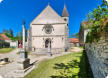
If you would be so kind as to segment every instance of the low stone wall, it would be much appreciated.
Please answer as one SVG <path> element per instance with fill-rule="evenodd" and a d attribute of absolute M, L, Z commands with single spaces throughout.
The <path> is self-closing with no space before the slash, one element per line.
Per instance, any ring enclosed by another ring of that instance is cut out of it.
<path fill-rule="evenodd" d="M 90 65 L 93 73 L 94 78 L 105 78 L 108 74 L 108 41 L 102 40 L 101 40 L 97 43 L 86 43 L 85 46 L 85 50 L 87 54 Z"/>

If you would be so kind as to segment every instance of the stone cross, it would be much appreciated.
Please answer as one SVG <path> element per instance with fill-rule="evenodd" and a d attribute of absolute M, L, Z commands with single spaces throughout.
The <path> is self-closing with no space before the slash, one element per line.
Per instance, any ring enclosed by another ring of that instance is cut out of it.
<path fill-rule="evenodd" d="M 20 53 L 20 59 L 18 61 L 19 66 L 20 65 L 19 69 L 15 72 L 18 73 L 22 74 L 23 73 L 24 74 L 25 73 L 25 69 L 28 68 L 30 65 L 30 59 L 28 57 L 28 53 L 26 52 L 25 41 L 25 22 L 23 22 L 22 32 L 22 36 L 23 40 L 22 38 L 23 42 L 22 40 L 23 46 L 23 47 Z M 29 69 L 27 69 L 27 70 L 28 70 Z"/>
<path fill-rule="evenodd" d="M 22 29 L 23 29 L 22 33 L 23 39 L 23 49 L 25 52 L 25 25 L 24 24 Z"/>
<path fill-rule="evenodd" d="M 20 51 L 20 56 L 22 59 L 26 59 L 28 56 L 26 51 L 25 42 L 25 24 L 23 24 L 22 31 L 22 39 L 23 37 L 22 41 L 23 39 L 22 44 L 23 46 L 21 52 Z"/>

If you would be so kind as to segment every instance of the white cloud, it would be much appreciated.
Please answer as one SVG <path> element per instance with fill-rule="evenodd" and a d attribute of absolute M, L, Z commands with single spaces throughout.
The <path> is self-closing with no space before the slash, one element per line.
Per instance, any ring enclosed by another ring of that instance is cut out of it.
<path fill-rule="evenodd" d="M 0 4 L 2 1 L 4 0 L 0 0 Z"/>

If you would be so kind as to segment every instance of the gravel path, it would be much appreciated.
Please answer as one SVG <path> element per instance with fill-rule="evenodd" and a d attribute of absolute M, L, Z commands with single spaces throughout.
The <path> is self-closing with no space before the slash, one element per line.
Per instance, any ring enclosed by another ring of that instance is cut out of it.
<path fill-rule="evenodd" d="M 10 61 L 16 61 L 19 57 L 17 53 L 18 51 L 19 53 L 20 49 L 16 49 L 12 51 L 13 52 L 2 54 L 0 54 L 0 59 L 7 58 L 9 58 Z"/>
<path fill-rule="evenodd" d="M 0 68 L 0 75 L 4 77 L 4 78 L 8 78 L 7 74 L 14 70 L 16 70 L 18 66 L 16 60 L 18 60 L 19 57 L 17 53 L 18 51 L 19 53 L 20 49 L 16 49 L 12 51 L 12 52 L 4 54 L 0 54 L 0 59 L 7 58 L 9 58 L 10 62 L 10 63 L 5 65 L 1 67 Z"/>

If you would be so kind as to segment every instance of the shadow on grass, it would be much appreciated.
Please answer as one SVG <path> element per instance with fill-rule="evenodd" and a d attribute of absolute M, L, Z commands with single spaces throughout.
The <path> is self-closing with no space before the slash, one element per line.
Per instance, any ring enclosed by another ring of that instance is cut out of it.
<path fill-rule="evenodd" d="M 54 65 L 56 66 L 52 67 L 60 73 L 57 75 L 52 75 L 51 78 L 93 78 L 91 73 L 92 72 L 88 71 L 88 64 L 86 58 L 87 58 L 85 52 L 83 52 L 82 56 L 76 56 L 76 58 L 80 58 L 80 62 L 76 59 L 77 60 L 73 60 L 66 64 L 63 63 L 57 64 Z M 75 72 L 78 70 L 79 68 L 79 72 Z"/>

